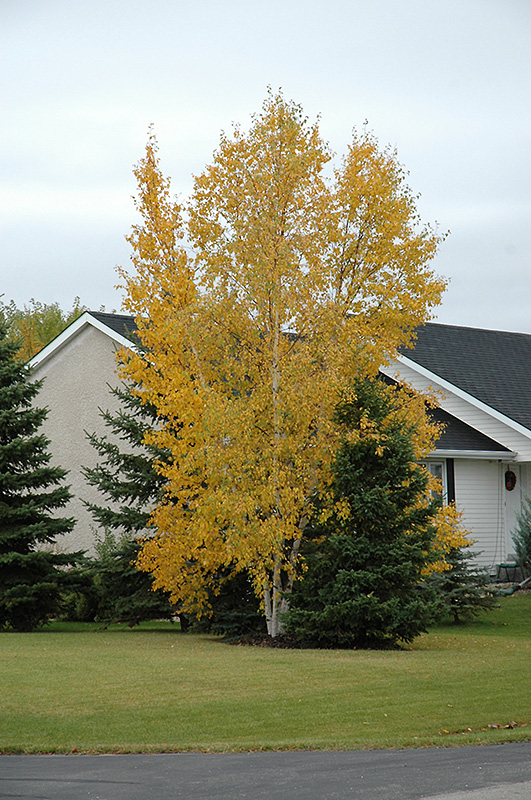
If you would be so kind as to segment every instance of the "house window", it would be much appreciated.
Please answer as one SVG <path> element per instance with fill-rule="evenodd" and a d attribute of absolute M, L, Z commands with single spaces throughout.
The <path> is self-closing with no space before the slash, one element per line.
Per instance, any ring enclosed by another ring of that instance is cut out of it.
<path fill-rule="evenodd" d="M 443 461 L 425 461 L 427 462 L 420 462 L 425 466 L 429 473 L 439 480 L 442 488 L 442 496 L 440 492 L 432 492 L 433 499 L 442 499 L 446 504 L 447 500 L 446 473 Z"/>

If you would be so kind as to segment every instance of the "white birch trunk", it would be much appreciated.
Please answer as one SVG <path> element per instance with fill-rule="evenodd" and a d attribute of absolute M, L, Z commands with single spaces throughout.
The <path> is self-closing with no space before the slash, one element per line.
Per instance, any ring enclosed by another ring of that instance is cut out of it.
<path fill-rule="evenodd" d="M 264 593 L 265 611 L 268 635 L 275 638 L 283 632 L 282 614 L 288 611 L 289 607 L 289 601 L 282 588 L 280 577 L 280 569 L 276 567 L 273 573 L 272 579 L 270 584 L 266 585 Z"/>

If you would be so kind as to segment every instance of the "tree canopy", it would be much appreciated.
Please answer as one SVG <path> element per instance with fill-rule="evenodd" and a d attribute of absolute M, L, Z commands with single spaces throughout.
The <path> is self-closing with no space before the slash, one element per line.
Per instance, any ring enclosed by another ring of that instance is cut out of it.
<path fill-rule="evenodd" d="M 137 207 L 142 219 L 130 235 L 134 272 L 121 271 L 125 309 L 136 315 L 143 352 L 123 356 L 122 374 L 160 414 L 160 423 L 145 440 L 171 453 L 171 459 L 157 467 L 166 480 L 165 494 L 151 516 L 158 534 L 144 544 L 139 563 L 155 575 L 155 584 L 172 592 L 173 599 L 197 610 L 206 596 L 205 588 L 222 567 L 248 569 L 264 602 L 271 632 L 276 633 L 283 601 L 292 583 L 300 545 L 313 499 L 329 469 L 337 435 L 332 413 L 341 390 L 358 375 L 372 376 L 413 334 L 415 327 L 428 320 L 446 285 L 430 266 L 442 238 L 432 227 L 421 225 L 406 175 L 394 151 L 380 148 L 371 132 L 356 132 L 343 160 L 330 172 L 331 153 L 316 124 L 310 124 L 299 106 L 271 92 L 247 132 L 236 126 L 231 134 L 223 134 L 211 164 L 196 178 L 193 193 L 185 207 L 171 197 L 169 180 L 161 174 L 156 137 L 151 133 L 144 156 L 135 169 L 138 186 Z M 428 425 L 420 449 L 431 441 Z"/>
<path fill-rule="evenodd" d="M 70 311 L 63 311 L 58 302 L 49 304 L 38 301 L 33 298 L 22 308 L 18 308 L 13 300 L 6 304 L 0 300 L 0 318 L 8 325 L 10 340 L 19 340 L 20 346 L 19 357 L 24 361 L 28 361 L 53 339 L 62 332 L 64 328 L 80 316 L 87 308 L 81 304 L 77 296 L 74 300 Z"/>

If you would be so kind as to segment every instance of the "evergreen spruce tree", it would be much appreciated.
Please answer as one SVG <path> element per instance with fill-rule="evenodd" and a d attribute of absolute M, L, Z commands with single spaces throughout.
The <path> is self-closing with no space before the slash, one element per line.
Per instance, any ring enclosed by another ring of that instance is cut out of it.
<path fill-rule="evenodd" d="M 497 604 L 497 593 L 493 586 L 487 570 L 473 563 L 474 554 L 467 548 L 451 548 L 445 559 L 449 566 L 449 570 L 431 575 L 429 582 L 436 590 L 439 607 L 438 616 L 442 619 L 447 616 L 451 617 L 456 624 L 471 620 L 484 611 L 492 610 Z"/>
<path fill-rule="evenodd" d="M 144 434 L 156 425 L 157 416 L 154 407 L 143 403 L 126 385 L 110 389 L 111 393 L 120 401 L 120 409 L 115 413 L 102 411 L 101 416 L 112 437 L 87 432 L 87 437 L 101 459 L 94 468 L 85 468 L 83 472 L 89 484 L 97 488 L 106 502 L 101 504 L 85 502 L 101 530 L 128 534 L 132 538 L 145 531 L 148 524 L 151 509 L 160 497 L 165 481 L 155 468 L 155 461 L 169 459 L 169 454 L 144 444 Z"/>
<path fill-rule="evenodd" d="M 144 443 L 144 434 L 156 424 L 156 414 L 153 407 L 142 403 L 139 397 L 125 385 L 109 390 L 121 402 L 118 412 L 102 411 L 101 415 L 111 435 L 86 434 L 101 459 L 95 467 L 82 470 L 88 482 L 97 488 L 106 502 L 98 503 L 85 502 L 102 532 L 97 550 L 98 554 L 87 569 L 93 580 L 93 591 L 96 596 L 96 619 L 103 622 L 120 621 L 134 625 L 143 620 L 172 617 L 179 611 L 169 603 L 167 592 L 152 589 L 153 580 L 150 575 L 138 570 L 135 564 L 141 544 L 135 537 L 146 534 L 150 512 L 164 487 L 165 480 L 155 468 L 155 461 L 168 459 L 168 454 Z M 187 628 L 187 620 L 181 614 L 181 628 Z"/>
<path fill-rule="evenodd" d="M 314 526 L 313 534 L 301 551 L 307 565 L 307 572 L 295 586 L 285 621 L 285 632 L 296 635 L 303 646 L 350 648 L 385 648 L 408 642 L 425 630 L 434 613 L 433 597 L 422 580 L 422 571 L 434 558 L 432 547 L 435 534 L 433 522 L 438 506 L 438 501 L 428 499 L 428 475 L 426 470 L 415 463 L 413 437 L 416 429 L 400 415 L 391 389 L 378 381 L 357 381 L 350 396 L 338 405 L 335 416 L 345 432 L 334 461 L 328 519 Z"/>
<path fill-rule="evenodd" d="M 68 582 L 68 574 L 61 568 L 76 561 L 76 556 L 51 552 L 46 546 L 52 544 L 57 536 L 71 531 L 75 520 L 53 515 L 56 511 L 64 507 L 70 497 L 69 489 L 61 483 L 66 474 L 64 470 L 50 465 L 51 456 L 48 451 L 49 441 L 39 430 L 47 414 L 46 409 L 36 408 L 32 404 L 40 389 L 40 382 L 30 382 L 30 372 L 18 356 L 19 344 L 9 339 L 8 326 L 0 321 L 0 628 L 9 628 L 19 631 L 31 631 L 45 623 L 57 610 L 60 587 Z"/>

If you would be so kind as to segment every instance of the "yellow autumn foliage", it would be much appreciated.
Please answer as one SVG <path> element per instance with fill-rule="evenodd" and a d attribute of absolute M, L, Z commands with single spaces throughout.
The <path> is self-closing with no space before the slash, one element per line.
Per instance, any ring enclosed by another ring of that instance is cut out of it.
<path fill-rule="evenodd" d="M 136 315 L 141 349 L 123 358 L 122 377 L 135 385 L 139 394 L 158 408 L 161 426 L 150 433 L 150 441 L 171 451 L 171 460 L 158 466 L 167 480 L 166 495 L 151 516 L 156 535 L 144 543 L 139 564 L 186 609 L 200 610 L 209 584 L 224 566 L 250 571 L 273 627 L 282 607 L 282 592 L 289 589 L 312 498 L 324 484 L 337 436 L 331 414 L 339 396 L 354 375 L 372 375 L 412 337 L 414 328 L 428 320 L 446 285 L 429 265 L 443 237 L 419 221 L 414 199 L 394 150 L 381 150 L 370 132 L 356 133 L 345 157 L 330 178 L 325 169 L 332 156 L 316 125 L 310 125 L 298 106 L 271 92 L 249 128 L 222 135 L 211 164 L 195 180 L 194 192 L 185 208 L 171 198 L 169 181 L 160 172 L 156 140 L 151 132 L 145 155 L 135 170 L 138 183 L 137 207 L 143 220 L 130 235 L 134 273 L 120 272 L 125 293 L 124 309 Z M 420 409 L 421 399 L 404 401 L 404 412 L 419 416 L 419 457 L 433 436 Z"/>
<path fill-rule="evenodd" d="M 79 297 L 75 297 L 70 310 L 63 311 L 58 302 L 47 304 L 33 298 L 21 308 L 18 308 L 13 300 L 6 304 L 2 300 L 0 295 L 0 319 L 3 319 L 8 326 L 9 332 L 9 339 L 15 340 L 20 343 L 18 358 L 25 362 L 30 360 L 86 310 L 85 306 L 81 305 Z"/>
<path fill-rule="evenodd" d="M 461 513 L 456 507 L 454 503 L 440 507 L 434 520 L 434 523 L 437 529 L 437 536 L 434 545 L 434 549 L 440 553 L 439 559 L 427 565 L 423 572 L 424 576 L 434 572 L 444 572 L 450 568 L 444 557 L 452 550 L 450 549 L 468 547 L 474 543 L 470 538 L 470 533 L 465 527 Z"/>

